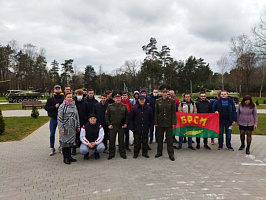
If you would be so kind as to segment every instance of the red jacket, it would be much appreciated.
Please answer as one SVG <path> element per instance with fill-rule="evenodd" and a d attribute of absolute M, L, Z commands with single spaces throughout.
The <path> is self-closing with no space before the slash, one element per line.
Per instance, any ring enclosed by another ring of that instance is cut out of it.
<path fill-rule="evenodd" d="M 121 98 L 121 103 L 127 106 L 128 112 L 129 113 L 130 113 L 133 107 L 132 103 L 128 97 L 126 101 Z"/>

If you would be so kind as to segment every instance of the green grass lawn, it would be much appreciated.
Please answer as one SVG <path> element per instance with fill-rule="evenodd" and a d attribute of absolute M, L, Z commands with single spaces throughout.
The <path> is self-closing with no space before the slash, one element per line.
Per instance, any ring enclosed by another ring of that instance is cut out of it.
<path fill-rule="evenodd" d="M 5 133 L 2 135 L 0 135 L 0 142 L 13 141 L 21 140 L 36 130 L 41 126 L 47 122 L 48 122 L 50 118 L 46 116 L 41 116 L 36 119 L 31 117 L 8 117 L 4 118 L 5 124 L 6 124 L 5 129 Z M 50 131 L 48 130 L 47 130 L 48 132 Z"/>
<path fill-rule="evenodd" d="M 259 128 L 255 129 L 254 128 L 253 135 L 266 135 L 266 114 L 258 114 L 258 127 Z M 233 127 L 232 134 L 239 134 L 239 127 L 238 125 L 234 125 Z"/>
<path fill-rule="evenodd" d="M 252 101 L 255 103 L 258 99 L 259 104 L 265 104 L 264 101 L 264 99 L 266 103 L 266 97 L 258 98 L 260 97 L 252 97 Z M 240 100 L 241 102 L 243 98 L 240 98 Z"/>

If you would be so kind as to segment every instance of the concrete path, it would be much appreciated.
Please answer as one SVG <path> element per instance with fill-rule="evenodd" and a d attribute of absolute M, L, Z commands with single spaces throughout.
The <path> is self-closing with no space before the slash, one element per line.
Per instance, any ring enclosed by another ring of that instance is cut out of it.
<path fill-rule="evenodd" d="M 193 151 L 187 148 L 187 144 L 184 144 L 182 150 L 175 150 L 175 162 L 170 161 L 167 155 L 166 144 L 164 144 L 164 149 L 163 156 L 159 158 L 155 158 L 157 143 L 150 144 L 152 151 L 149 151 L 150 158 L 145 158 L 140 155 L 137 159 L 133 159 L 133 152 L 127 152 L 128 159 L 124 160 L 117 153 L 115 158 L 111 160 L 107 160 L 108 154 L 102 154 L 99 160 L 92 158 L 88 160 L 83 160 L 83 156 L 79 154 L 75 156 L 78 161 L 69 165 L 63 163 L 62 154 L 57 152 L 54 156 L 49 156 L 49 123 L 47 123 L 33 133 L 21 141 L 0 143 L 0 200 L 15 200 L 30 199 L 34 200 L 45 199 L 59 200 L 68 199 L 74 200 L 87 199 L 130 200 L 141 199 L 139 200 L 186 199 L 239 199 L 243 200 L 260 199 L 266 199 L 266 136 L 253 136 L 253 138 L 250 155 L 246 155 L 244 151 L 237 150 L 240 144 L 239 139 L 239 135 L 232 135 L 232 144 L 236 151 L 230 151 L 226 149 L 221 150 L 217 150 L 217 139 L 215 139 L 215 145 L 211 145 L 211 150 L 203 149 Z M 58 146 L 58 132 L 56 138 L 56 149 Z"/>
<path fill-rule="evenodd" d="M 28 108 L 29 109 L 23 110 L 10 110 L 2 111 L 3 117 L 15 117 L 13 116 L 18 117 L 31 116 L 31 114 L 32 110 Z M 38 116 L 48 116 L 47 113 L 48 112 L 43 109 L 38 109 L 40 115 Z"/>

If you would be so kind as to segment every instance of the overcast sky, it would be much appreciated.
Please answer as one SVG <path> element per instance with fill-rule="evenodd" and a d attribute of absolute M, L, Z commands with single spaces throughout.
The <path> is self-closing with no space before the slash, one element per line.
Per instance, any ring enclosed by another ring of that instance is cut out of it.
<path fill-rule="evenodd" d="M 266 4 L 266 0 L 140 0 L 25 0 L 0 0 L 0 44 L 5 45 L 12 40 L 16 40 L 21 48 L 25 44 L 30 43 L 40 48 L 45 48 L 48 65 L 55 59 L 61 64 L 67 59 L 74 59 L 74 64 L 83 72 L 86 65 L 92 65 L 97 73 L 101 64 L 105 73 L 110 73 L 128 61 L 136 60 L 141 61 L 145 56 L 141 46 L 148 44 L 151 37 L 156 38 L 159 51 L 164 44 L 171 48 L 171 57 L 177 60 L 185 60 L 192 55 L 198 58 L 203 58 L 210 66 L 213 71 L 218 71 L 216 61 L 224 54 L 229 52 L 230 38 L 243 34 L 252 36 L 251 29 L 259 20 L 260 15 Z"/>

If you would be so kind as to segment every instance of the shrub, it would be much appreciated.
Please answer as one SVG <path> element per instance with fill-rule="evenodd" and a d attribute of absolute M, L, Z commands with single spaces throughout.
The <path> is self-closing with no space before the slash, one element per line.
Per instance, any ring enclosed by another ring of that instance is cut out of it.
<path fill-rule="evenodd" d="M 1 108 L 0 111 L 0 135 L 2 135 L 5 131 L 5 124 L 2 113 Z"/>
<path fill-rule="evenodd" d="M 255 102 L 258 107 L 259 103 L 257 99 L 256 102 Z"/>
<path fill-rule="evenodd" d="M 32 110 L 31 117 L 36 118 L 40 117 L 39 116 L 39 112 L 38 109 L 34 106 L 33 105 Z"/>
<path fill-rule="evenodd" d="M 266 104 L 266 100 L 264 98 L 263 103 L 264 104 Z"/>

